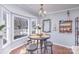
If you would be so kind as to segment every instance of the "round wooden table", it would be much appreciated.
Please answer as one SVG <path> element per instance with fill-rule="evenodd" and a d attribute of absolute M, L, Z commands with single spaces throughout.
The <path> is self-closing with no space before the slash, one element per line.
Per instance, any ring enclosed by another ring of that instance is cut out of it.
<path fill-rule="evenodd" d="M 32 40 L 36 40 L 37 42 L 37 46 L 38 48 L 38 43 L 40 40 L 40 50 L 42 54 L 42 48 L 43 44 L 46 40 L 50 38 L 51 37 L 47 34 L 33 34 L 28 37 Z M 45 47 L 45 44 L 44 45 Z M 44 48 L 44 50 L 45 50 L 45 49 Z M 37 52 L 38 54 L 38 51 Z M 44 53 L 45 53 L 45 52 L 44 51 Z"/>

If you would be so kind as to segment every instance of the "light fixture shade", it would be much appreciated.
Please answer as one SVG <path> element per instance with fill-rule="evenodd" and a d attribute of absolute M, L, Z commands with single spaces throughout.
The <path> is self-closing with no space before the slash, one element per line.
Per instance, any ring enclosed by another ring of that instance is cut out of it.
<path fill-rule="evenodd" d="M 45 14 L 48 12 L 44 11 L 44 15 Z"/>

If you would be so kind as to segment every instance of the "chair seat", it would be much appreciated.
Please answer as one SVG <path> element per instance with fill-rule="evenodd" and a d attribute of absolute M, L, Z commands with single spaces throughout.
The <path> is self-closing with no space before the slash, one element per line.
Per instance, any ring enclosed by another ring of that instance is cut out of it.
<path fill-rule="evenodd" d="M 46 46 L 50 46 L 53 45 L 52 42 L 48 41 L 46 41 L 45 44 Z"/>
<path fill-rule="evenodd" d="M 29 45 L 30 46 L 26 49 L 29 51 L 35 51 L 37 49 L 37 45 L 36 44 L 33 44 Z"/>

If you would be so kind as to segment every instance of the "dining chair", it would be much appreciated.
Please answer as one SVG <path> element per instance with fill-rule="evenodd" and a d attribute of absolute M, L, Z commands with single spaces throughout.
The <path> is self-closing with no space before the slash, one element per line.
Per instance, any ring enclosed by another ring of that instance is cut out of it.
<path fill-rule="evenodd" d="M 34 53 L 37 49 L 37 45 L 35 44 L 30 44 L 28 48 L 27 49 L 28 53 L 33 54 L 34 54 Z"/>
<path fill-rule="evenodd" d="M 49 52 L 47 51 L 49 50 L 48 47 L 52 48 L 50 50 L 51 50 L 51 54 L 53 54 L 53 49 L 52 45 L 53 47 L 53 43 L 50 41 L 46 41 L 45 44 L 45 52 Z"/>
<path fill-rule="evenodd" d="M 32 40 L 27 40 L 27 44 L 28 46 L 26 50 L 29 52 L 27 53 L 33 54 L 34 54 L 34 53 L 37 49 L 37 45 L 32 42 Z"/>

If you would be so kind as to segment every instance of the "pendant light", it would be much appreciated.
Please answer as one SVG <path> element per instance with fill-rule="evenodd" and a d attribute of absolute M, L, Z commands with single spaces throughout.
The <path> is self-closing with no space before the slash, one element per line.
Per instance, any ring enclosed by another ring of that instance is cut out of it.
<path fill-rule="evenodd" d="M 40 4 L 39 16 L 43 17 L 46 16 L 46 11 L 44 9 L 44 5 L 42 4 Z"/>

